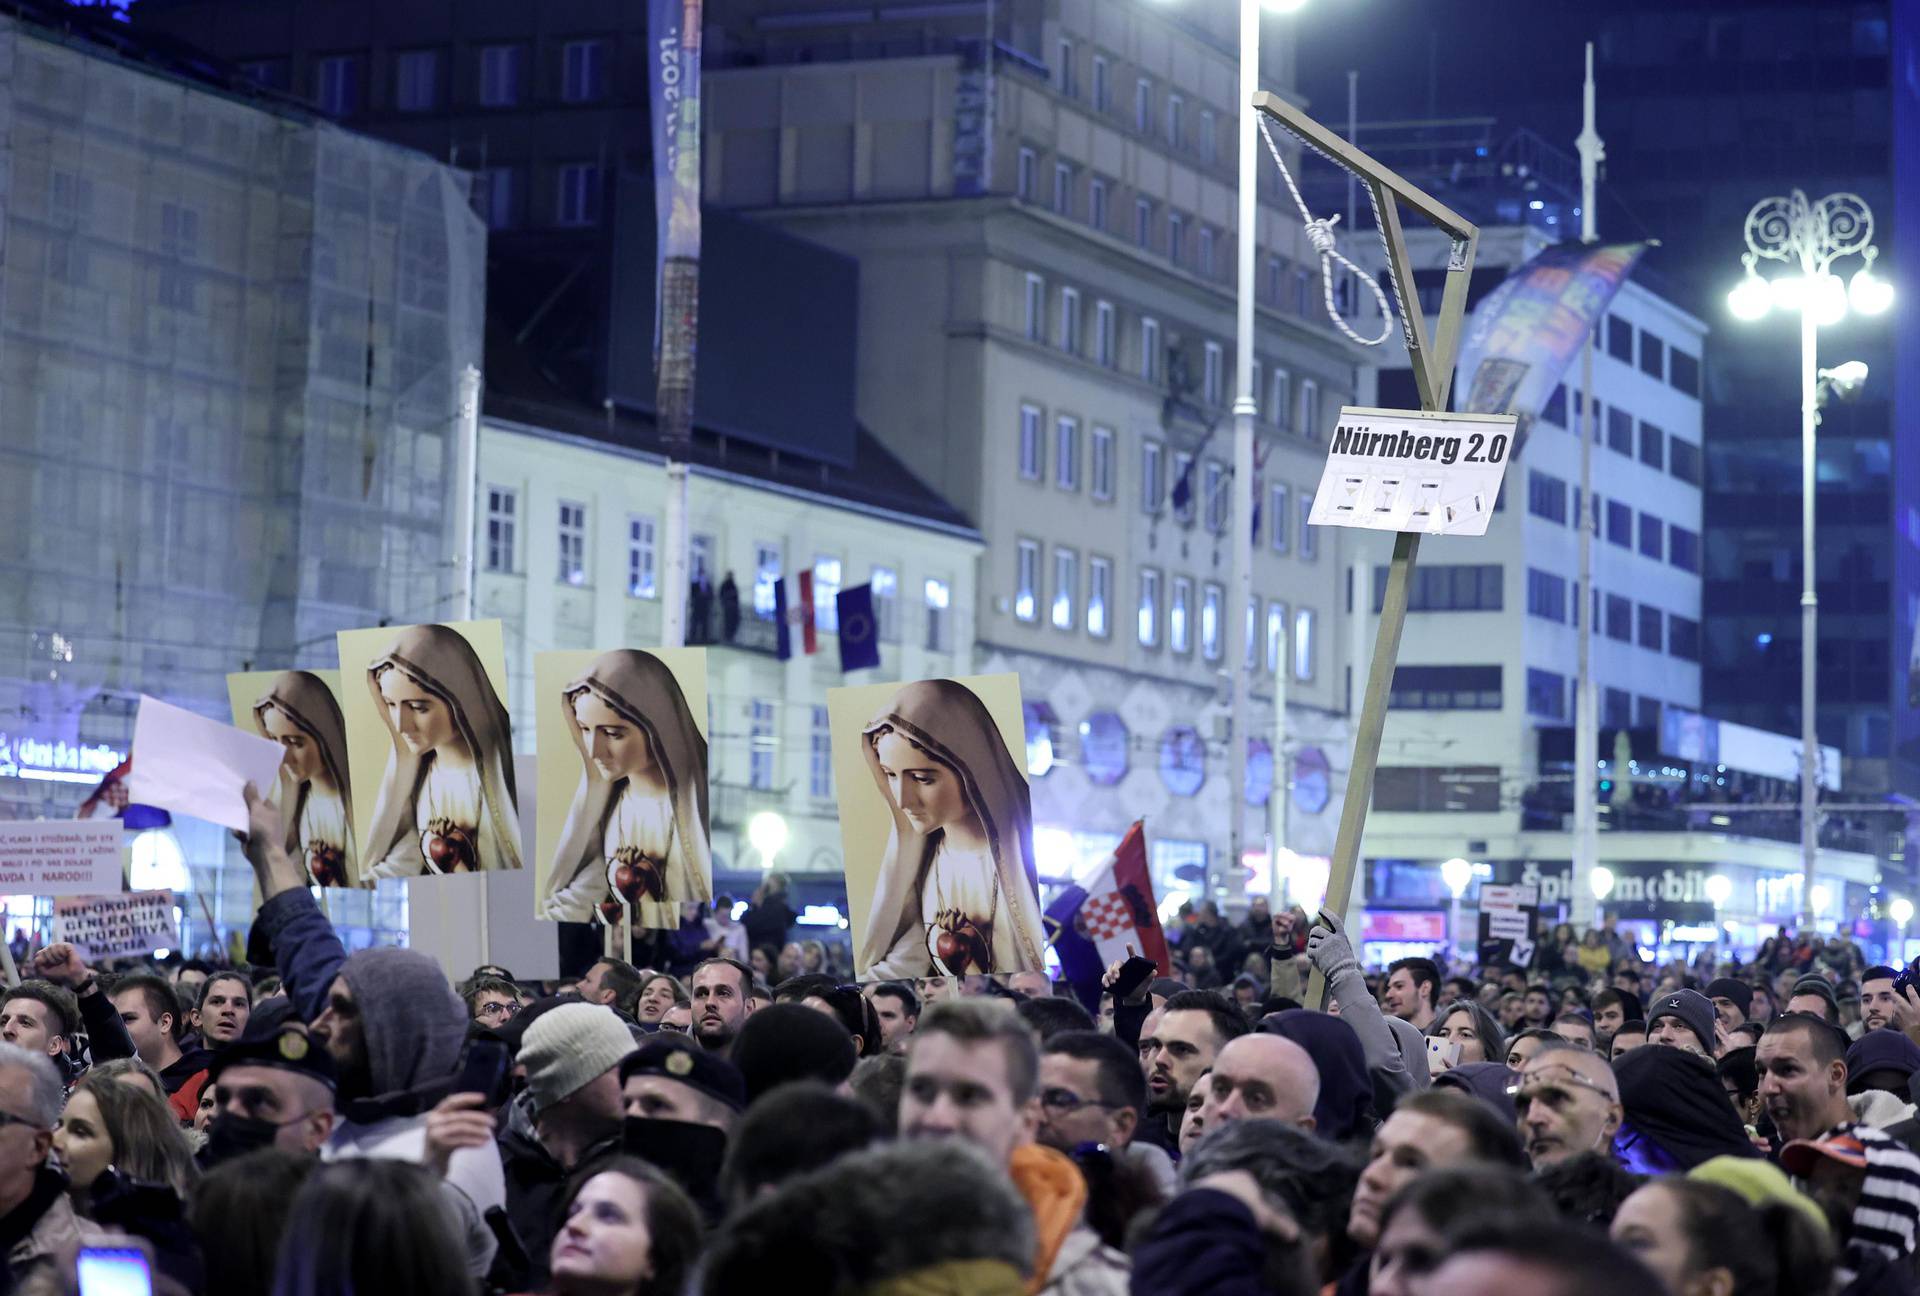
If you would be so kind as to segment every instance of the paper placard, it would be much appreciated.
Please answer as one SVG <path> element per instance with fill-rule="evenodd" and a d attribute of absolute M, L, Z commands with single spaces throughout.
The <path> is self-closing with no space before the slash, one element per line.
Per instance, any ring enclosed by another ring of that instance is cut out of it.
<path fill-rule="evenodd" d="M 119 890 L 124 884 L 122 870 L 122 827 L 118 820 L 58 821 L 0 822 L 0 894 L 56 896 L 89 896 Z"/>
<path fill-rule="evenodd" d="M 1482 885 L 1479 894 L 1479 906 L 1482 911 L 1501 910 L 1515 910 L 1534 907 L 1537 903 L 1537 887 L 1530 885 Z"/>
<path fill-rule="evenodd" d="M 1310 524 L 1398 532 L 1478 536 L 1486 533 L 1514 445 L 1518 419 L 1511 415 L 1467 415 L 1343 406 L 1309 517 Z"/>
<path fill-rule="evenodd" d="M 88 961 L 147 954 L 157 949 L 177 948 L 178 932 L 175 916 L 175 899 L 171 891 L 161 890 L 110 895 L 68 898 L 55 901 L 54 928 L 56 939 L 76 945 Z"/>
<path fill-rule="evenodd" d="M 281 744 L 143 695 L 135 720 L 130 800 L 179 814 L 201 818 L 239 832 L 247 832 L 249 821 L 243 790 L 249 781 L 265 796 L 273 790 L 283 756 Z"/>
<path fill-rule="evenodd" d="M 1520 940 L 1529 936 L 1532 921 L 1527 913 L 1518 911 L 1497 910 L 1488 912 L 1487 931 L 1492 938 Z"/>

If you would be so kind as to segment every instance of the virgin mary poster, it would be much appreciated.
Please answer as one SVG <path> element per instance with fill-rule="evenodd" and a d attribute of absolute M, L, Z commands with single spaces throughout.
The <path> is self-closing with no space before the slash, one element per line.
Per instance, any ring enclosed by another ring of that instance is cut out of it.
<path fill-rule="evenodd" d="M 522 864 L 510 722 L 505 704 L 506 678 L 502 632 L 498 620 L 343 631 L 338 637 L 361 885 L 380 879 L 519 868 Z"/>
<path fill-rule="evenodd" d="M 535 896 L 536 918 L 675 930 L 680 926 L 682 905 L 710 901 L 713 887 L 708 815 L 707 666 L 704 649 L 608 650 L 536 653 L 534 662 L 540 805 L 567 809 L 539 816 Z"/>
<path fill-rule="evenodd" d="M 285 846 L 289 856 L 303 864 L 313 885 L 347 888 L 358 884 L 358 863 L 354 843 L 345 723 L 339 700 L 339 672 L 324 669 L 234 673 L 226 677 L 234 726 L 281 743 L 285 754 L 276 788 L 263 790 L 277 806 L 286 829 Z"/>
<path fill-rule="evenodd" d="M 1044 939 L 1033 849 L 1029 788 L 1016 752 L 1024 751 L 1024 724 L 1018 676 L 1005 674 L 828 690 L 829 719 L 858 979 L 876 981 L 938 975 L 999 974 L 1043 969 Z"/>

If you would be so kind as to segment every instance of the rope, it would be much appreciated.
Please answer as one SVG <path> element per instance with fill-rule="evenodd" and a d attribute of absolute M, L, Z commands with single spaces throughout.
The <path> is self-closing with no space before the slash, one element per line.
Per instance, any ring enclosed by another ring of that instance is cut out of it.
<path fill-rule="evenodd" d="M 1337 249 L 1333 227 L 1340 219 L 1339 213 L 1324 219 L 1313 218 L 1276 144 L 1266 121 L 1262 118 L 1258 123 L 1268 148 L 1299 211 L 1308 240 L 1321 259 L 1325 306 L 1329 319 L 1347 338 L 1362 346 L 1377 346 L 1384 343 L 1393 330 L 1393 313 L 1386 293 L 1372 276 Z M 1380 335 L 1371 339 L 1360 336 L 1339 313 L 1334 298 L 1334 261 L 1346 267 L 1371 290 L 1383 315 L 1383 328 Z M 1368 193 L 1375 210 L 1376 228 L 1380 229 L 1384 250 L 1385 244 L 1384 226 L 1380 226 L 1377 197 L 1369 184 Z"/>

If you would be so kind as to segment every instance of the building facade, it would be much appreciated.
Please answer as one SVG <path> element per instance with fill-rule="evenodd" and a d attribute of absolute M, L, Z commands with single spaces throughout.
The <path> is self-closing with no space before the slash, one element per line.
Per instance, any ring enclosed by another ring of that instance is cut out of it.
<path fill-rule="evenodd" d="M 227 719 L 226 673 L 240 669 L 332 664 L 336 628 L 432 617 L 449 590 L 449 533 L 440 506 L 459 371 L 480 359 L 485 242 L 462 176 L 421 155 L 353 135 L 285 106 L 245 100 L 124 36 L 112 47 L 11 19 L 0 21 L 0 233 L 8 253 L 0 270 L 1 500 L 17 523 L 0 542 L 0 812 L 11 818 L 66 817 L 127 747 L 141 694 Z M 213 825 L 182 822 L 133 841 L 134 882 L 185 891 L 183 945 L 220 944 L 252 915 L 252 875 Z M 335 915 L 362 940 L 391 938 L 404 924 L 404 892 L 345 904 Z M 16 922 L 36 915 L 31 899 L 7 902 Z"/>

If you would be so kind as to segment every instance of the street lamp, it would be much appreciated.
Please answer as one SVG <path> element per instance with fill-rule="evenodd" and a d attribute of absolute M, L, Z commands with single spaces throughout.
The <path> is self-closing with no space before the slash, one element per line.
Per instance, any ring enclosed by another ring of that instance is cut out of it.
<path fill-rule="evenodd" d="M 1714 874 L 1705 881 L 1705 891 L 1709 900 L 1717 910 L 1725 907 L 1731 897 L 1733 889 L 1732 881 L 1723 874 Z"/>
<path fill-rule="evenodd" d="M 1839 322 L 1850 308 L 1868 316 L 1882 313 L 1892 305 L 1893 287 L 1874 274 L 1873 215 L 1865 201 L 1853 193 L 1835 193 L 1812 203 L 1797 187 L 1789 195 L 1764 198 L 1751 209 L 1745 222 L 1745 277 L 1727 298 L 1730 311 L 1742 320 L 1757 320 L 1773 309 L 1799 312 L 1801 329 L 1803 566 L 1801 662 L 1801 837 L 1806 921 L 1811 925 L 1818 837 L 1817 632 L 1817 592 L 1815 558 L 1816 431 L 1822 379 L 1817 366 L 1818 328 Z M 1834 262 L 1849 255 L 1861 255 L 1863 264 L 1846 286 L 1832 270 Z M 1757 272 L 1759 260 L 1778 260 L 1799 271 L 1767 282 Z M 1864 364 L 1857 372 L 1853 390 L 1865 379 Z"/>
<path fill-rule="evenodd" d="M 1912 902 L 1903 897 L 1895 897 L 1889 905 L 1889 913 L 1899 929 L 1899 963 L 1906 963 L 1907 937 L 1907 927 L 1913 916 L 1914 908 Z"/>
<path fill-rule="evenodd" d="M 776 856 L 789 842 L 789 829 L 785 818 L 774 811 L 761 811 L 750 818 L 747 828 L 749 843 L 761 856 L 763 870 L 770 870 Z"/>
<path fill-rule="evenodd" d="M 1448 930 L 1449 942 L 1457 956 L 1460 948 L 1458 936 L 1460 923 L 1460 902 L 1472 879 L 1473 870 L 1470 861 L 1455 856 L 1443 862 L 1440 870 L 1443 881 L 1450 891 L 1452 898 L 1450 909 Z"/>

